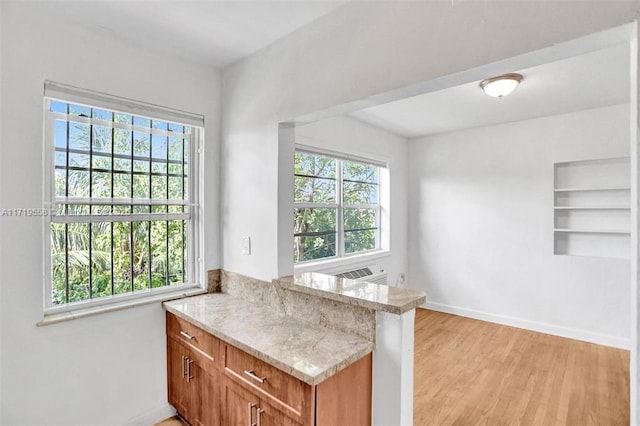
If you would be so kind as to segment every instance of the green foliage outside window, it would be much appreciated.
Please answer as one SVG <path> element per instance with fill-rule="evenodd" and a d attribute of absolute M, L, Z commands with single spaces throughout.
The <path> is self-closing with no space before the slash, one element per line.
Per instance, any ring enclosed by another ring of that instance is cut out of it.
<path fill-rule="evenodd" d="M 294 262 L 300 262 L 337 256 L 341 253 L 351 254 L 375 249 L 379 247 L 379 166 L 354 161 L 342 160 L 312 153 L 296 152 L 294 170 Z M 342 230 L 343 247 L 337 247 L 339 229 Z"/>
<path fill-rule="evenodd" d="M 187 229 L 189 220 L 179 217 L 189 211 L 183 204 L 188 198 L 188 128 L 175 124 L 92 108 L 52 101 L 50 111 L 65 114 L 54 119 L 54 193 L 56 201 L 51 226 L 51 287 L 53 304 L 68 303 L 180 284 L 186 281 Z M 135 214 L 147 215 L 143 220 L 128 219 Z M 73 121 L 74 115 L 88 118 L 85 122 Z M 123 129 L 108 123 L 124 123 Z M 110 220 L 100 221 L 95 216 L 105 216 Z M 94 120 L 105 120 L 104 125 Z M 104 204 L 95 204 L 102 199 Z M 168 214 L 179 215 L 168 218 Z"/>

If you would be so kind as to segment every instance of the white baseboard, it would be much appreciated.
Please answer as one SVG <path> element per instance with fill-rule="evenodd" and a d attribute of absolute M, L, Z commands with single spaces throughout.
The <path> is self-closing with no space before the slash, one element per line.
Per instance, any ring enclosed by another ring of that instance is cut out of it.
<path fill-rule="evenodd" d="M 126 422 L 126 426 L 150 426 L 155 424 L 168 418 L 175 416 L 176 410 L 169 404 L 167 403 L 154 409 L 148 411 Z"/>
<path fill-rule="evenodd" d="M 570 328 L 551 324 L 527 320 L 519 318 L 489 313 L 466 308 L 433 302 L 427 302 L 420 307 L 432 310 L 485 321 L 524 329 L 548 334 L 617 348 L 629 350 L 630 346 L 630 340 L 614 336 L 591 332 L 586 330 Z"/>

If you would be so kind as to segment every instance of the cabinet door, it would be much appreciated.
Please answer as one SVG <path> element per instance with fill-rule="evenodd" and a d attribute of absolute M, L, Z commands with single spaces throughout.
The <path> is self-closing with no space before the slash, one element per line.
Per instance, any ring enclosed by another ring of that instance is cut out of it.
<path fill-rule="evenodd" d="M 302 423 L 299 422 L 286 415 L 285 412 L 268 403 L 264 400 L 261 400 L 259 407 L 256 412 L 257 417 L 258 415 L 257 424 L 260 426 L 302 426 Z"/>
<path fill-rule="evenodd" d="M 227 378 L 222 379 L 222 386 L 220 402 L 222 415 L 222 423 L 226 426 L 253 426 L 257 424 L 257 408 L 259 404 L 259 399 L 253 394 Z"/>
<path fill-rule="evenodd" d="M 192 389 L 192 407 L 195 412 L 196 416 L 192 423 L 197 426 L 220 426 L 219 385 L 218 381 L 219 374 L 216 372 L 210 373 L 197 364 L 192 361 L 190 368 L 191 377 L 190 382 Z"/>
<path fill-rule="evenodd" d="M 171 338 L 167 338 L 167 355 L 168 377 L 168 397 L 169 403 L 173 405 L 181 416 L 188 420 L 190 416 L 191 396 L 191 390 L 189 384 L 186 379 L 186 365 L 190 354 L 189 350 Z"/>

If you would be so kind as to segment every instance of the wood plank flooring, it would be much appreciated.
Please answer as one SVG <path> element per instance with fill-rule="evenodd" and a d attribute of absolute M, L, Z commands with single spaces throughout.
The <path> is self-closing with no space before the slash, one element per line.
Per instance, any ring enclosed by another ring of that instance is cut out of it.
<path fill-rule="evenodd" d="M 427 310 L 419 308 L 416 313 L 415 336 L 414 425 L 568 425 L 572 426 L 605 425 L 629 425 L 629 352 L 621 350 Z"/>

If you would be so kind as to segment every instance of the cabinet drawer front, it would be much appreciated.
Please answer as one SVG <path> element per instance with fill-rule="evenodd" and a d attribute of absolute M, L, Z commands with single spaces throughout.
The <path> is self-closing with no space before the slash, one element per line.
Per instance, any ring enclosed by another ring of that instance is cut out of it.
<path fill-rule="evenodd" d="M 189 347 L 194 351 L 193 356 L 209 363 L 218 363 L 220 344 L 220 340 L 194 325 L 168 312 L 166 316 L 167 324 L 167 335 L 183 343 Z"/>
<path fill-rule="evenodd" d="M 224 364 L 226 373 L 247 384 L 264 392 L 271 399 L 282 404 L 294 412 L 298 416 L 303 415 L 307 408 L 305 404 L 305 396 L 311 393 L 311 387 L 298 379 L 230 345 L 224 344 Z"/>

